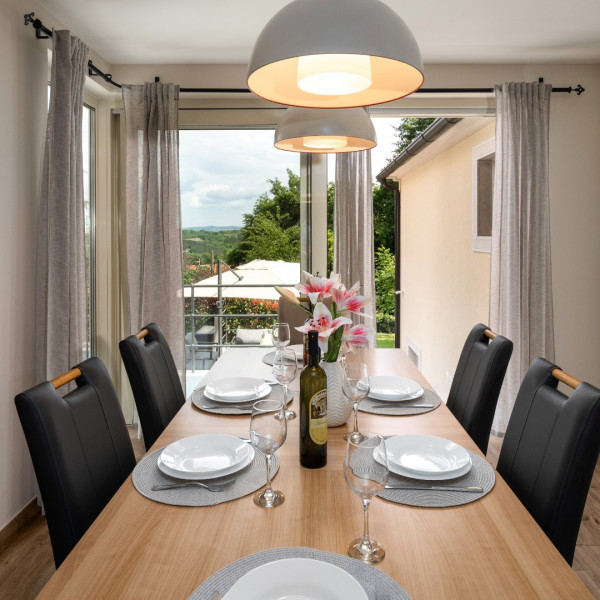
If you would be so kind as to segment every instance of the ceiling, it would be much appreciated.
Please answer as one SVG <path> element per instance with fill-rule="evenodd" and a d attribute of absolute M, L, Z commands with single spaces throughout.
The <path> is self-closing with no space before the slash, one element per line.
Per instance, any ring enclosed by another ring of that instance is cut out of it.
<path fill-rule="evenodd" d="M 248 62 L 253 45 L 263 26 L 288 0 L 40 0 L 40 4 L 110 64 L 244 64 Z M 417 39 L 425 63 L 600 63 L 600 0 L 571 0 L 567 2 L 540 0 L 505 0 L 498 2 L 474 0 L 385 0 L 405 21 Z"/>

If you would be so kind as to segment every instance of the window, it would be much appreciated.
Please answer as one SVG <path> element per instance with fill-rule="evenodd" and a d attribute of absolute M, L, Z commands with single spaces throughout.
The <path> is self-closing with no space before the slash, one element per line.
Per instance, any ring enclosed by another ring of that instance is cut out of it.
<path fill-rule="evenodd" d="M 84 350 L 84 359 L 96 355 L 96 321 L 94 317 L 95 313 L 95 187 L 95 109 L 85 104 L 83 108 L 82 131 L 83 166 L 83 179 L 85 238 L 87 320 L 86 326 L 87 330 L 86 343 Z"/>
<path fill-rule="evenodd" d="M 495 160 L 495 141 L 493 137 L 474 147 L 472 153 L 473 160 L 472 164 L 473 174 L 472 203 L 472 250 L 479 252 L 491 252 L 492 217 L 493 188 Z"/>
<path fill-rule="evenodd" d="M 222 128 L 218 129 L 180 129 L 180 176 L 184 261 L 184 285 L 186 332 L 186 367 L 188 379 L 192 379 L 196 371 L 203 372 L 210 368 L 223 348 L 236 344 L 270 345 L 270 328 L 276 319 L 279 295 L 272 286 L 276 284 L 294 284 L 300 280 L 300 200 L 301 192 L 299 155 L 273 148 L 273 129 Z"/>

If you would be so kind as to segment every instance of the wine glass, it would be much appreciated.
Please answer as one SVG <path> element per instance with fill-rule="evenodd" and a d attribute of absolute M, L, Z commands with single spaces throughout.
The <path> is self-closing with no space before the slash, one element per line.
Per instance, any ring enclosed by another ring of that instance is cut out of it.
<path fill-rule="evenodd" d="M 284 502 L 284 494 L 279 491 L 274 491 L 271 486 L 271 478 L 270 471 L 272 454 L 285 442 L 287 431 L 287 421 L 283 416 L 284 406 L 281 401 L 271 400 L 261 400 L 253 403 L 250 425 L 250 439 L 253 446 L 263 451 L 266 457 L 266 485 L 265 489 L 256 493 L 253 499 L 258 506 L 269 508 L 280 505 Z"/>
<path fill-rule="evenodd" d="M 369 536 L 368 511 L 372 498 L 385 488 L 389 474 L 388 463 L 384 437 L 378 434 L 369 432 L 363 432 L 360 441 L 354 441 L 351 437 L 347 442 L 347 447 L 344 462 L 344 472 L 346 482 L 350 489 L 362 499 L 364 514 L 364 532 L 362 537 L 352 541 L 348 548 L 348 554 L 369 564 L 381 561 L 385 555 L 385 549 Z"/>
<path fill-rule="evenodd" d="M 367 397 L 370 390 L 368 371 L 367 364 L 360 362 L 352 362 L 346 364 L 344 367 L 342 385 L 343 393 L 353 402 L 354 416 L 354 424 L 352 432 L 344 436 L 345 441 L 350 438 L 354 441 L 360 441 L 361 434 L 358 430 L 357 417 L 358 419 L 358 408 L 360 401 Z"/>
<path fill-rule="evenodd" d="M 276 322 L 272 329 L 272 340 L 277 352 L 281 351 L 285 347 L 290 344 L 290 331 L 288 323 L 280 322 Z"/>
<path fill-rule="evenodd" d="M 295 350 L 285 348 L 276 352 L 273 362 L 273 375 L 278 382 L 284 387 L 284 409 L 283 414 L 287 420 L 296 418 L 296 412 L 287 409 L 288 393 L 289 384 L 296 378 L 298 368 Z"/>

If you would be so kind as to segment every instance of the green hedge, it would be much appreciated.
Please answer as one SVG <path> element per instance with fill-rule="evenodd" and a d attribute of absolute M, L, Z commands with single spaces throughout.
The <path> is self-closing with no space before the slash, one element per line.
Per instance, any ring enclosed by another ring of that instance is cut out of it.
<path fill-rule="evenodd" d="M 380 313 L 376 313 L 377 331 L 381 333 L 395 333 L 395 319 L 393 315 L 391 315 Z"/>

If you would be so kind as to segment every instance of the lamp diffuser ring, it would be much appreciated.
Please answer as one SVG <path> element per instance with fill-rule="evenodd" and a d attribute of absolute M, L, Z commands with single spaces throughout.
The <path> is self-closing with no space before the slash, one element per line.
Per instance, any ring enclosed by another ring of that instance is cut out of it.
<path fill-rule="evenodd" d="M 363 108 L 329 109 L 316 109 L 297 107 L 292 107 L 287 109 L 275 131 L 275 146 L 280 149 L 294 152 L 313 153 L 335 153 L 359 151 L 373 148 L 376 144 L 376 135 L 374 127 L 367 111 Z"/>

